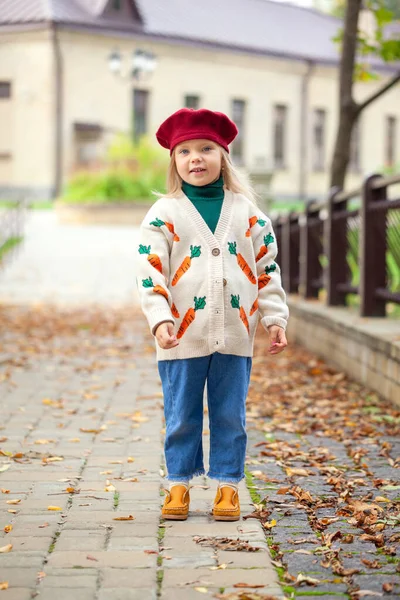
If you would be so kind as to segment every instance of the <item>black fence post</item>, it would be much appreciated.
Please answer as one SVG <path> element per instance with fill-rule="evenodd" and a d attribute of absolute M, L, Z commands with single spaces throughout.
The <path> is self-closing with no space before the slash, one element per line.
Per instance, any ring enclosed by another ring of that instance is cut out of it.
<path fill-rule="evenodd" d="M 325 224 L 325 252 L 328 262 L 326 273 L 326 279 L 327 301 L 328 306 L 342 305 L 346 305 L 346 292 L 340 291 L 337 284 L 348 282 L 349 268 L 347 262 L 347 252 L 348 248 L 347 231 L 347 223 L 345 218 L 335 219 L 335 213 L 345 211 L 347 207 L 347 200 L 339 201 L 335 201 L 337 196 L 342 191 L 336 187 L 331 189 L 328 200 L 328 215 Z"/>
<path fill-rule="evenodd" d="M 387 284 L 386 265 L 386 254 L 387 246 L 386 233 L 387 225 L 386 221 L 387 215 L 387 210 L 372 211 L 372 206 L 374 202 L 387 199 L 387 187 L 372 188 L 372 183 L 381 176 L 373 174 L 364 181 L 362 192 L 362 201 L 360 211 L 361 220 L 360 225 L 359 251 L 360 283 L 360 315 L 364 317 L 371 316 L 386 317 L 386 303 L 384 299 L 377 296 L 375 291 L 379 288 L 386 289 Z"/>
<path fill-rule="evenodd" d="M 315 225 L 317 221 L 321 221 L 319 211 L 311 211 L 311 208 L 315 201 L 310 199 L 306 204 L 304 212 L 300 217 L 299 221 L 300 229 L 300 251 L 299 266 L 300 272 L 299 277 L 300 281 L 299 286 L 299 291 L 303 298 L 317 298 L 319 294 L 319 288 L 316 282 L 321 280 L 322 272 L 322 268 L 319 258 L 323 251 L 321 243 L 317 239 L 319 233 L 316 229 Z"/>

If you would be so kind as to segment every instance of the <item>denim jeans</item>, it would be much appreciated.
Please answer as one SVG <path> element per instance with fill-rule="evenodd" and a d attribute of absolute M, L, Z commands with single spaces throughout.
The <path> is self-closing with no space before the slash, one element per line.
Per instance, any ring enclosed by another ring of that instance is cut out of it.
<path fill-rule="evenodd" d="M 203 404 L 204 390 L 207 382 L 208 411 L 210 430 L 210 452 L 208 477 L 229 482 L 236 483 L 243 479 L 247 439 L 246 428 L 246 400 L 252 363 L 252 358 L 218 353 L 214 353 L 205 357 L 159 361 L 158 366 L 164 397 L 164 411 L 166 426 L 164 449 L 168 474 L 166 480 L 180 481 L 204 474 L 202 437 L 203 423 Z"/>

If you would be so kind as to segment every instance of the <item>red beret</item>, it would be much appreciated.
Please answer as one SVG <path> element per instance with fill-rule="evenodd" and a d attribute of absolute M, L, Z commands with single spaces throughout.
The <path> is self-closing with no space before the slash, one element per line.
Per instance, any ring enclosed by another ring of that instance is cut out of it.
<path fill-rule="evenodd" d="M 220 112 L 214 112 L 207 109 L 196 109 L 183 108 L 174 113 L 163 122 L 156 133 L 157 139 L 161 146 L 170 150 L 170 154 L 172 154 L 173 148 L 178 144 L 184 141 L 194 139 L 207 139 L 216 142 L 229 152 L 228 144 L 230 144 L 237 135 L 238 130 L 234 122 L 229 119 L 226 115 Z"/>

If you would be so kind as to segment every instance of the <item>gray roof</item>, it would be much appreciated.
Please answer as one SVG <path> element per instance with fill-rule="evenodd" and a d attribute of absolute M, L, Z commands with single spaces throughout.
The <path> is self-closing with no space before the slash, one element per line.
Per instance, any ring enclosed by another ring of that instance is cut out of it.
<path fill-rule="evenodd" d="M 15 24 L 50 21 L 71 25 L 134 32 L 156 37 L 189 43 L 225 47 L 235 50 L 333 63 L 338 62 L 338 49 L 332 38 L 336 35 L 341 24 L 340 20 L 317 11 L 271 0 L 203 0 L 191 4 L 186 0 L 124 0 L 132 5 L 132 22 L 124 18 L 112 17 L 107 7 L 109 0 L 0 0 L 0 24 Z"/>

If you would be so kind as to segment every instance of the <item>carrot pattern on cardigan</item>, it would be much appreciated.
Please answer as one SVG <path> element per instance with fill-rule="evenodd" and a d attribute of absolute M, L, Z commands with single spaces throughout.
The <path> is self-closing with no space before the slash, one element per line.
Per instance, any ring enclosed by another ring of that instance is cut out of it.
<path fill-rule="evenodd" d="M 226 190 L 217 229 L 212 232 L 188 197 L 183 194 L 173 198 L 160 198 L 150 208 L 140 227 L 139 250 L 136 254 L 135 269 L 141 306 L 154 336 L 159 323 L 172 322 L 180 344 L 168 350 L 160 348 L 155 340 L 157 360 L 181 359 L 204 356 L 216 352 L 252 357 L 256 330 L 259 320 L 266 331 L 271 324 L 286 328 L 288 316 L 286 296 L 281 283 L 280 269 L 276 260 L 278 248 L 270 219 L 243 195 Z M 179 232 L 180 241 L 173 240 Z"/>

